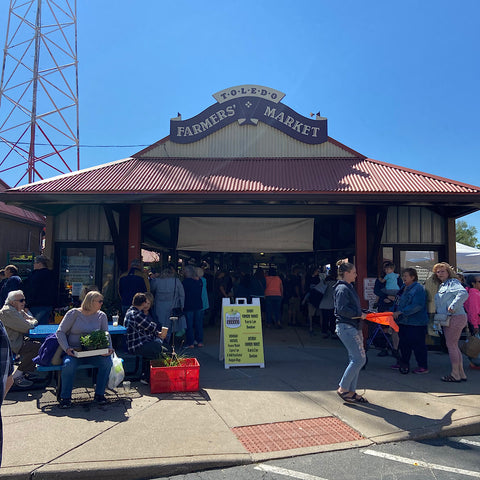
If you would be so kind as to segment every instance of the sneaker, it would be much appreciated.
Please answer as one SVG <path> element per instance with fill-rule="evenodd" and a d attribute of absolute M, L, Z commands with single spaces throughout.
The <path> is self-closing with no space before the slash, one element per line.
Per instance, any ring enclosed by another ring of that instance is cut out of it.
<path fill-rule="evenodd" d="M 66 399 L 61 398 L 59 401 L 59 407 L 63 409 L 66 409 L 71 407 L 72 405 L 71 399 L 69 398 L 64 398 Z"/>
<path fill-rule="evenodd" d="M 400 369 L 400 365 L 398 364 L 393 364 L 395 365 L 391 365 L 390 368 L 394 370 L 398 370 Z"/>
<path fill-rule="evenodd" d="M 17 387 L 24 388 L 31 387 L 33 384 L 33 382 L 27 379 L 23 376 L 22 376 L 14 379 L 14 385 Z"/>
<path fill-rule="evenodd" d="M 421 367 L 417 367 L 419 368 L 414 369 L 412 373 L 417 374 L 425 374 L 429 373 L 429 370 L 425 368 Z"/>
<path fill-rule="evenodd" d="M 108 403 L 107 400 L 104 395 L 96 394 L 94 396 L 94 401 L 100 405 L 104 405 Z"/>

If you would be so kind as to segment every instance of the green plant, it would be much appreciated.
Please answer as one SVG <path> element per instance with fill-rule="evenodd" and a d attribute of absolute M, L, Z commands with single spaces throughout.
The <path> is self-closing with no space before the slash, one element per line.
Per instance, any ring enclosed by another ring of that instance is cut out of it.
<path fill-rule="evenodd" d="M 159 360 L 160 366 L 169 367 L 174 367 L 181 366 L 183 362 L 186 358 L 190 358 L 186 355 L 184 354 L 178 354 L 174 351 L 171 353 L 162 353 L 159 358 Z"/>
<path fill-rule="evenodd" d="M 100 330 L 95 330 L 90 333 L 86 335 L 80 337 L 80 342 L 82 346 L 85 350 L 94 350 L 101 349 L 109 347 L 109 341 L 107 332 Z"/>

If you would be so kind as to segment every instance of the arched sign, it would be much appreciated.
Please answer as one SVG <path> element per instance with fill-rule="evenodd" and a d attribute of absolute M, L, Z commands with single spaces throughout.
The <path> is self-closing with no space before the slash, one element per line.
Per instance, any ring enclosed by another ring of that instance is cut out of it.
<path fill-rule="evenodd" d="M 226 89 L 213 94 L 218 103 L 209 107 L 199 114 L 187 120 L 182 120 L 181 116 L 171 119 L 170 126 L 170 140 L 176 143 L 193 143 L 219 130 L 236 121 L 241 125 L 257 125 L 259 121 L 263 122 L 304 143 L 313 144 L 320 144 L 327 141 L 327 119 L 318 116 L 314 118 L 304 117 L 285 105 L 280 101 L 286 94 L 270 88 L 256 85 L 244 85 Z"/>

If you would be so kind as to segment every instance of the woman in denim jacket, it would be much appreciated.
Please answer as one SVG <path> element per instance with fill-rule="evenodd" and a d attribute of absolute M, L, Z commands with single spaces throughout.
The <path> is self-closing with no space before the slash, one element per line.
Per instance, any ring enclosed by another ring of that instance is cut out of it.
<path fill-rule="evenodd" d="M 338 267 L 338 281 L 335 285 L 334 305 L 335 309 L 336 325 L 336 333 L 348 351 L 349 363 L 339 383 L 339 387 L 337 393 L 344 401 L 349 402 L 368 403 L 366 399 L 356 393 L 356 388 L 359 374 L 366 361 L 366 356 L 363 343 L 363 338 L 361 326 L 361 320 L 365 318 L 366 314 L 362 312 L 359 298 L 353 284 L 357 276 L 356 270 L 354 265 L 350 263 L 341 263 Z"/>
<path fill-rule="evenodd" d="M 402 277 L 404 285 L 399 292 L 395 306 L 393 315 L 399 326 L 399 336 L 400 340 L 399 347 L 401 356 L 399 365 L 392 368 L 399 367 L 400 373 L 405 374 L 409 373 L 409 364 L 412 351 L 413 351 L 418 365 L 412 372 L 416 374 L 423 374 L 428 373 L 427 352 L 427 348 L 425 342 L 425 337 L 427 332 L 428 318 L 426 307 L 426 293 L 422 285 L 418 284 L 418 278 L 417 271 L 413 268 L 405 268 L 402 273 Z"/>
<path fill-rule="evenodd" d="M 451 373 L 441 378 L 442 381 L 449 382 L 459 382 L 467 380 L 463 367 L 463 361 L 462 354 L 458 345 L 461 333 L 467 324 L 467 316 L 463 305 L 468 297 L 468 293 L 457 278 L 453 269 L 448 263 L 442 262 L 434 265 L 433 272 L 438 278 L 442 282 L 435 297 L 436 313 L 451 315 L 449 326 L 443 326 L 446 343 L 448 349 L 451 365 Z"/>

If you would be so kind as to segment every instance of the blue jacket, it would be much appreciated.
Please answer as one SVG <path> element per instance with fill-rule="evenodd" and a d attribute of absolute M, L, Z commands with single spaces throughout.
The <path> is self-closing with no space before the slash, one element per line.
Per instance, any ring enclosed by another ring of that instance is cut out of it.
<path fill-rule="evenodd" d="M 394 311 L 398 311 L 402 314 L 397 318 L 397 323 L 400 324 L 416 326 L 423 326 L 427 325 L 429 320 L 426 307 L 426 293 L 422 285 L 417 282 L 415 282 L 410 285 L 402 287 L 402 288 L 398 294 L 398 299 L 394 309 Z"/>
<path fill-rule="evenodd" d="M 454 310 L 453 315 L 466 314 L 463 304 L 468 299 L 468 293 L 458 279 L 450 278 L 441 284 L 435 298 L 436 313 L 448 313 L 448 309 L 450 308 Z"/>
<path fill-rule="evenodd" d="M 361 317 L 362 312 L 359 298 L 353 285 L 342 280 L 339 280 L 334 287 L 335 288 L 334 301 L 334 311 L 336 319 L 336 323 L 346 323 L 358 329 L 360 328 L 360 319 L 355 317 Z"/>

